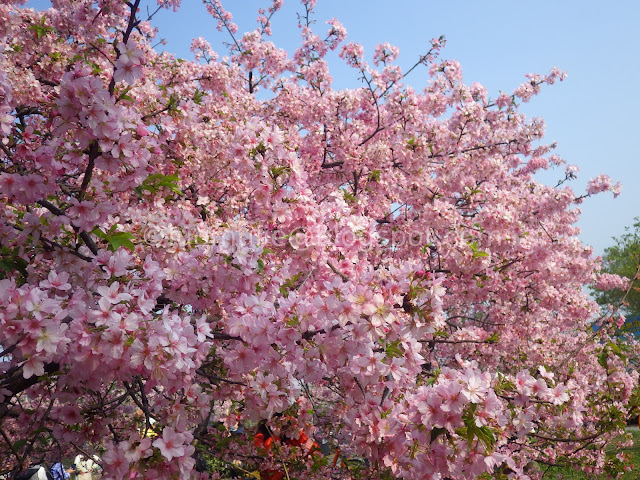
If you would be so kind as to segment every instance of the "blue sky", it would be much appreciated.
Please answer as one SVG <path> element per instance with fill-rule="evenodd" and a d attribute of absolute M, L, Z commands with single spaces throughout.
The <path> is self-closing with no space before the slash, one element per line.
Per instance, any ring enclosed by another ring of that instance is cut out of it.
<path fill-rule="evenodd" d="M 571 185 L 575 192 L 581 193 L 588 179 L 604 172 L 623 183 L 623 192 L 615 201 L 609 193 L 588 199 L 582 204 L 581 239 L 600 253 L 640 214 L 640 176 L 637 171 L 640 158 L 640 95 L 637 90 L 640 79 L 640 2 L 625 0 L 603 3 L 590 0 L 540 0 L 533 2 L 510 0 L 460 0 L 455 2 L 423 0 L 318 0 L 315 29 L 318 33 L 326 31 L 325 20 L 337 17 L 348 30 L 348 40 L 363 44 L 370 55 L 376 44 L 386 41 L 400 47 L 399 64 L 408 68 L 428 48 L 429 40 L 444 33 L 448 43 L 440 56 L 461 61 L 466 84 L 476 81 L 485 85 L 493 98 L 501 91 L 510 92 L 523 82 L 525 73 L 545 73 L 555 66 L 567 71 L 569 77 L 563 82 L 547 88 L 522 109 L 528 116 L 544 117 L 547 127 L 546 140 L 559 142 L 557 152 L 569 163 L 580 167 L 580 178 Z M 189 48 L 192 37 L 204 36 L 221 55 L 228 37 L 215 29 L 216 23 L 206 12 L 200 0 L 183 0 L 179 12 L 161 11 L 152 21 L 168 44 L 158 47 L 184 58 L 191 58 Z M 273 18 L 274 42 L 291 52 L 299 40 L 296 12 L 301 8 L 296 0 L 285 0 L 285 7 Z M 232 12 L 240 31 L 253 30 L 257 8 L 269 6 L 264 0 L 222 0 L 223 5 Z M 334 58 L 332 73 L 337 88 L 360 87 L 353 70 L 345 68 Z M 416 69 L 407 81 L 419 89 L 427 83 L 426 69 Z M 563 176 L 563 169 L 557 169 L 540 177 L 550 184 Z M 50 3 L 45 0 L 31 0 L 28 5 L 47 8 Z M 151 8 L 156 1 L 142 0 Z"/>

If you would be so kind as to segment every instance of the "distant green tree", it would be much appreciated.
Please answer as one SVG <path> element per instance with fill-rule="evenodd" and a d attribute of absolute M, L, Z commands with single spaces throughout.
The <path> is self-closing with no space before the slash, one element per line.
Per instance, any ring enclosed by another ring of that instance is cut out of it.
<path fill-rule="evenodd" d="M 626 233 L 614 240 L 616 244 L 605 249 L 603 257 L 603 273 L 616 274 L 631 279 L 636 276 L 640 259 L 640 220 L 637 216 L 632 227 L 626 227 Z M 640 316 L 640 280 L 635 280 L 626 298 L 621 310 L 623 314 L 628 317 Z M 593 294 L 597 302 L 602 305 L 619 303 L 627 292 L 620 289 L 616 289 L 605 291 L 594 289 Z"/>

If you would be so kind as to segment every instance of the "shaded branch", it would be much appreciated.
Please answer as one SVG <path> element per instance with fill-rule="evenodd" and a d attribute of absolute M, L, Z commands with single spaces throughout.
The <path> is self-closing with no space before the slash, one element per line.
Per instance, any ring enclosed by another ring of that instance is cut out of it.
<path fill-rule="evenodd" d="M 330 260 L 329 261 L 328 259 L 327 264 L 330 268 L 336 275 L 340 276 L 343 281 L 345 283 L 349 281 L 349 279 L 347 275 L 341 272 L 334 266 Z"/>
<path fill-rule="evenodd" d="M 23 366 L 19 366 L 8 378 L 3 378 L 0 382 L 1 387 L 9 391 L 9 395 L 5 394 L 4 400 L 0 403 L 0 419 L 3 419 L 8 414 L 11 400 L 17 395 L 23 392 L 29 388 L 41 382 L 40 377 L 33 375 L 28 378 L 24 378 L 24 373 Z M 44 365 L 44 371 L 45 375 L 50 375 L 59 370 L 61 366 L 57 363 L 51 362 Z"/>
<path fill-rule="evenodd" d="M 196 370 L 196 373 L 208 379 L 212 382 L 216 383 L 222 382 L 236 385 L 247 386 L 247 384 L 243 382 L 226 379 L 206 372 L 201 368 Z"/>

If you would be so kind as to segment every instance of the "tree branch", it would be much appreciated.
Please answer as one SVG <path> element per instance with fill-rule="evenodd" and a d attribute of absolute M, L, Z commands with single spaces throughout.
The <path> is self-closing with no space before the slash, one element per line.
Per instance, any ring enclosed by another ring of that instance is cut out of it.
<path fill-rule="evenodd" d="M 0 384 L 3 388 L 8 390 L 10 394 L 5 396 L 4 400 L 0 404 L 0 420 L 4 418 L 9 412 L 9 408 L 12 398 L 40 382 L 40 377 L 34 375 L 29 378 L 24 378 L 23 367 L 19 366 L 9 377 L 1 380 Z M 44 365 L 44 372 L 49 375 L 59 370 L 61 366 L 57 363 L 51 362 Z"/>

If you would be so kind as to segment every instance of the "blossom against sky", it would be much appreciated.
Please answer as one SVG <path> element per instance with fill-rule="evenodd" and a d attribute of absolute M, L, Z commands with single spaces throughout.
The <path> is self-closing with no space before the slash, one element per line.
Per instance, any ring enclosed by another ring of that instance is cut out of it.
<path fill-rule="evenodd" d="M 640 3 L 628 1 L 612 2 L 606 5 L 593 0 L 518 2 L 507 0 L 440 2 L 421 0 L 319 0 L 316 9 L 316 27 L 320 33 L 327 28 L 325 21 L 335 17 L 348 29 L 348 40 L 363 44 L 368 55 L 372 55 L 376 44 L 386 42 L 400 47 L 399 64 L 408 68 L 427 49 L 432 38 L 445 35 L 448 43 L 441 56 L 461 62 L 466 84 L 476 81 L 485 85 L 493 99 L 502 91 L 510 92 L 523 82 L 527 73 L 547 73 L 554 65 L 568 72 L 567 80 L 546 89 L 521 110 L 529 115 L 543 117 L 547 127 L 546 140 L 558 142 L 557 152 L 569 163 L 579 166 L 580 176 L 571 186 L 577 194 L 583 193 L 590 178 L 605 173 L 623 184 L 623 193 L 615 201 L 609 193 L 588 199 L 580 206 L 583 212 L 579 225 L 582 229 L 581 239 L 600 253 L 640 214 L 640 176 L 636 170 L 640 157 L 636 145 L 638 137 L 640 102 L 637 85 L 640 74 L 640 31 L 637 27 Z M 216 30 L 216 21 L 210 17 L 199 0 L 183 0 L 178 13 L 162 10 L 151 20 L 167 43 L 158 47 L 184 58 L 192 58 L 189 48 L 192 38 L 204 36 L 222 56 L 227 35 Z M 298 1 L 286 0 L 284 8 L 273 18 L 274 43 L 291 52 L 299 43 L 296 12 L 301 10 Z M 257 9 L 268 6 L 268 2 L 260 0 L 221 1 L 232 12 L 240 32 L 254 29 Z M 331 66 L 336 88 L 351 88 L 361 86 L 353 72 L 335 57 Z M 417 89 L 427 82 L 427 69 L 416 69 L 406 80 Z M 563 169 L 557 169 L 542 177 L 542 181 L 555 184 L 563 175 Z M 156 1 L 143 0 L 143 11 L 154 12 Z M 34 8 L 48 8 L 48 0 L 29 1 Z"/>

